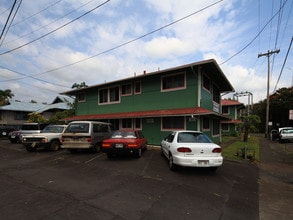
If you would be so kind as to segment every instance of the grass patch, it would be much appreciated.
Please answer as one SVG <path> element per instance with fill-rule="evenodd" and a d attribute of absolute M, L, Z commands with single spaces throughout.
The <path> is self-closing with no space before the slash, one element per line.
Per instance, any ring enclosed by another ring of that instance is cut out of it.
<path fill-rule="evenodd" d="M 230 140 L 231 141 L 233 142 L 227 146 L 223 148 L 222 153 L 225 159 L 226 158 L 238 160 L 243 160 L 244 158 L 243 159 L 244 152 L 240 149 L 242 149 L 245 147 L 247 147 L 247 156 L 250 160 L 250 158 L 253 160 L 259 161 L 259 137 L 250 135 L 250 136 L 247 142 L 243 142 L 242 140 L 237 139 L 236 140 L 234 136 L 234 141 L 229 138 L 227 140 L 223 140 L 223 142 L 228 141 L 227 144 Z"/>

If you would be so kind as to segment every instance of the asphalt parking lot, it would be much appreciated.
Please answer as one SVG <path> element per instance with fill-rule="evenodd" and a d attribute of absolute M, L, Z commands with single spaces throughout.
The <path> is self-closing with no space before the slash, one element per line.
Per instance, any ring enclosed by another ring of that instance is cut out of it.
<path fill-rule="evenodd" d="M 246 162 L 242 163 L 224 160 L 224 165 L 214 172 L 203 169 L 182 168 L 175 172 L 169 170 L 167 160 L 160 155 L 160 150 L 150 147 L 145 151 L 140 159 L 129 157 L 121 157 L 110 159 L 103 153 L 95 153 L 83 152 L 72 154 L 65 150 L 53 152 L 41 150 L 31 153 L 27 152 L 21 144 L 12 144 L 7 140 L 0 140 L 0 213 L 7 219 L 150 219 L 259 219 L 258 176 L 258 167 L 254 164 Z"/>

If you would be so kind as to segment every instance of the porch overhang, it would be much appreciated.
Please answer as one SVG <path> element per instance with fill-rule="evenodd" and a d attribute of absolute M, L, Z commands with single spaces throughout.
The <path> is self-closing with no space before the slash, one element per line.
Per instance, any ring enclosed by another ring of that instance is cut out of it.
<path fill-rule="evenodd" d="M 95 114 L 81 115 L 64 118 L 65 121 L 89 120 L 99 120 L 112 119 L 133 118 L 145 118 L 158 117 L 179 116 L 190 116 L 209 115 L 213 115 L 220 118 L 221 119 L 227 119 L 228 118 L 220 114 L 201 107 L 193 107 L 191 108 L 170 109 L 158 110 L 141 111 L 135 112 L 123 112 L 119 113 L 99 114 Z"/>

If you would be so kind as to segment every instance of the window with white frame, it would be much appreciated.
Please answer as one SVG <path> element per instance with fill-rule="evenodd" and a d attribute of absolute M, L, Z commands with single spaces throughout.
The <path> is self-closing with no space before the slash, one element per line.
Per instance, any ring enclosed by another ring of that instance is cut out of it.
<path fill-rule="evenodd" d="M 130 118 L 124 118 L 126 119 L 122 119 L 121 122 L 121 128 L 124 129 L 132 129 L 133 128 L 132 123 L 132 119 Z"/>
<path fill-rule="evenodd" d="M 229 114 L 229 106 L 222 106 L 222 114 Z"/>
<path fill-rule="evenodd" d="M 210 85 L 210 79 L 205 75 L 203 75 L 202 82 L 202 84 L 203 88 L 209 91 L 211 90 Z"/>
<path fill-rule="evenodd" d="M 121 95 L 124 96 L 131 95 L 132 93 L 132 84 L 130 83 L 126 84 L 123 84 L 121 87 Z"/>
<path fill-rule="evenodd" d="M 181 89 L 185 89 L 186 87 L 185 73 L 177 73 L 179 74 L 174 74 L 166 76 L 163 76 L 161 79 L 161 91 L 176 90 Z"/>
<path fill-rule="evenodd" d="M 134 94 L 141 94 L 142 90 L 141 85 L 141 81 L 136 81 L 134 84 Z"/>
<path fill-rule="evenodd" d="M 205 130 L 210 130 L 210 122 L 208 117 L 203 117 L 202 124 L 202 129 Z"/>
<path fill-rule="evenodd" d="M 220 91 L 216 85 L 213 85 L 213 101 L 217 103 L 220 103 Z"/>
<path fill-rule="evenodd" d="M 139 131 L 142 127 L 141 118 L 135 118 L 134 121 L 134 127 L 135 129 L 139 129 Z"/>
<path fill-rule="evenodd" d="M 85 92 L 79 92 L 78 95 L 78 102 L 85 102 L 86 101 L 86 97 Z"/>
<path fill-rule="evenodd" d="M 178 130 L 185 129 L 185 117 L 181 116 L 175 116 L 173 117 L 162 117 L 161 121 L 162 125 L 162 130 Z"/>
<path fill-rule="evenodd" d="M 115 86 L 117 87 L 113 87 L 101 89 L 99 91 L 99 104 L 107 104 L 116 103 L 120 101 L 120 97 L 119 86 Z"/>
<path fill-rule="evenodd" d="M 221 134 L 220 133 L 220 121 L 217 119 L 213 119 L 213 136 Z"/>

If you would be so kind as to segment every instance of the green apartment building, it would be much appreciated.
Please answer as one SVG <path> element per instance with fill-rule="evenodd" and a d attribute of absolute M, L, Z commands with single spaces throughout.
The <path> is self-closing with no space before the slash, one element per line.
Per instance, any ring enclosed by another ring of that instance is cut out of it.
<path fill-rule="evenodd" d="M 149 144 L 159 145 L 162 139 L 172 130 L 200 130 L 207 134 L 214 142 L 219 143 L 221 140 L 221 120 L 228 120 L 221 112 L 221 94 L 235 91 L 232 86 L 225 76 L 215 60 L 207 60 L 149 73 L 144 72 L 143 74 L 119 80 L 68 91 L 61 94 L 77 97 L 76 114 L 74 117 L 66 118 L 67 121 L 86 120 L 92 120 L 110 122 L 114 129 L 125 129 L 129 128 L 142 130 L 147 139 Z"/>
<path fill-rule="evenodd" d="M 222 135 L 234 136 L 238 134 L 240 132 L 238 127 L 236 126 L 242 123 L 243 122 L 239 119 L 241 115 L 241 111 L 245 109 L 245 108 L 244 104 L 239 102 L 236 100 L 223 99 L 222 101 L 221 99 L 222 113 L 222 114 L 230 118 L 229 120 L 223 120 L 221 121 L 222 129 Z"/>

